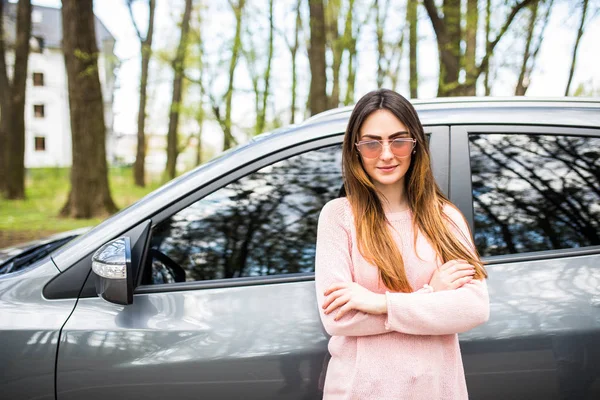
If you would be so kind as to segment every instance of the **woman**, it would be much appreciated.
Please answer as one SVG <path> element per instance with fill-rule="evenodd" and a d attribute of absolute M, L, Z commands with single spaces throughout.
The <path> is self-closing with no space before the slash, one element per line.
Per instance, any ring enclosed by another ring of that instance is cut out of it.
<path fill-rule="evenodd" d="M 381 89 L 367 94 L 356 104 L 349 121 L 343 144 L 343 166 L 346 196 L 327 202 L 319 216 L 316 256 L 316 287 L 322 322 L 331 337 L 329 344 L 330 359 L 325 382 L 324 399 L 468 399 L 467 391 L 457 335 L 487 321 L 489 314 L 489 302 L 485 279 L 487 275 L 473 244 L 468 226 L 459 210 L 446 198 L 435 183 L 430 166 L 430 156 L 423 128 L 413 107 L 404 97 L 390 90 Z"/>

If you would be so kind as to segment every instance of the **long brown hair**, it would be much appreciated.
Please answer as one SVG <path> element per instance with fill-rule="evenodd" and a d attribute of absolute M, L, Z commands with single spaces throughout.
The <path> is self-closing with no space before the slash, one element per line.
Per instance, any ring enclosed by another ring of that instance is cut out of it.
<path fill-rule="evenodd" d="M 410 136 L 418 141 L 404 180 L 408 203 L 413 215 L 415 246 L 418 231 L 426 237 L 443 263 L 455 259 L 462 259 L 473 265 L 476 271 L 474 277 L 479 280 L 488 277 L 475 247 L 468 248 L 456 237 L 448 226 L 448 222 L 458 228 L 443 211 L 444 205 L 452 205 L 436 184 L 430 165 L 430 155 L 422 125 L 412 104 L 398 93 L 385 88 L 367 93 L 358 101 L 350 117 L 344 139 L 342 157 L 345 190 L 354 215 L 358 242 L 358 248 L 365 259 L 378 267 L 382 281 L 389 289 L 402 292 L 412 292 L 412 288 L 406 277 L 403 259 L 387 225 L 388 223 L 380 199 L 381 194 L 365 171 L 355 145 L 360 137 L 360 128 L 367 117 L 375 111 L 384 109 L 389 111 L 408 128 Z"/>

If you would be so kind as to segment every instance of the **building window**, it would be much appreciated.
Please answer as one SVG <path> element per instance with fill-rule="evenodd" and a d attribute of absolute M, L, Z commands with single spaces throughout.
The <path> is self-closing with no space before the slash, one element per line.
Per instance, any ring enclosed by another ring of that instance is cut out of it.
<path fill-rule="evenodd" d="M 43 73 L 35 72 L 33 74 L 33 85 L 36 86 L 44 86 L 44 75 Z"/>
<path fill-rule="evenodd" d="M 44 105 L 36 104 L 38 105 L 34 105 L 34 114 L 35 118 L 44 118 L 45 116 L 45 110 Z"/>
<path fill-rule="evenodd" d="M 45 137 L 36 136 L 35 139 L 35 151 L 44 151 L 46 150 L 45 141 Z"/>

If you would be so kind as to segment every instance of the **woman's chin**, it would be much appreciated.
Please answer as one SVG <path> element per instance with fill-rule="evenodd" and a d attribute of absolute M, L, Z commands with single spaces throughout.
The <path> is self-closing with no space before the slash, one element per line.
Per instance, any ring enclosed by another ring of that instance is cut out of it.
<path fill-rule="evenodd" d="M 392 176 L 386 175 L 388 176 L 377 176 L 375 180 L 379 184 L 383 186 L 393 185 L 397 184 L 402 180 L 402 176 Z"/>

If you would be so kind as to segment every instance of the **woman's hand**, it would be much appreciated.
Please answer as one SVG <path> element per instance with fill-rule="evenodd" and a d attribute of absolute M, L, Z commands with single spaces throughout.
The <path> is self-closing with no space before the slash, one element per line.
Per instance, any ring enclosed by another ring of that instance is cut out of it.
<path fill-rule="evenodd" d="M 475 273 L 475 268 L 464 260 L 451 260 L 435 270 L 429 284 L 433 289 L 434 291 L 453 290 L 461 287 L 472 280 Z"/>
<path fill-rule="evenodd" d="M 371 314 L 383 314 L 387 313 L 387 303 L 385 295 L 372 292 L 356 283 L 352 282 L 342 282 L 333 284 L 326 290 L 324 294 L 326 298 L 322 306 L 325 314 L 329 314 L 339 308 L 334 320 L 338 320 L 350 310 L 356 310 Z"/>

